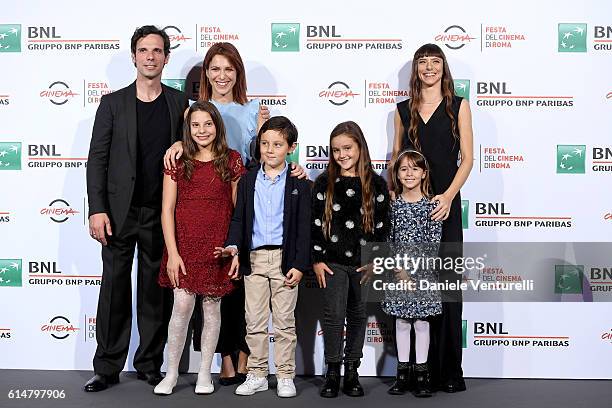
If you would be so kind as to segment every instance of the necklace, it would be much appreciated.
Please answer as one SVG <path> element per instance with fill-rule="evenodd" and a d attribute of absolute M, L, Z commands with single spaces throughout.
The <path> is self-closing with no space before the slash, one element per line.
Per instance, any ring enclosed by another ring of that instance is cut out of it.
<path fill-rule="evenodd" d="M 439 104 L 442 100 L 443 98 L 440 99 L 434 102 L 421 102 L 422 105 L 430 105 Z"/>

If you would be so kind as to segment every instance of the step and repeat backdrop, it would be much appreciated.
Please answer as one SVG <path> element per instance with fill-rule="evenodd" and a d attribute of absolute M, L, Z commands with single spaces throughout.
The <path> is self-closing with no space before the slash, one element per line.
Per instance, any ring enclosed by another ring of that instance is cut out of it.
<path fill-rule="evenodd" d="M 612 5 L 603 1 L 572 2 L 568 1 L 516 2 L 503 6 L 442 1 L 437 3 L 313 1 L 290 4 L 239 1 L 220 7 L 189 0 L 177 5 L 155 1 L 145 4 L 108 0 L 91 9 L 78 2 L 14 2 L 4 6 L 0 19 L 0 347 L 0 368 L 45 369 L 91 369 L 95 345 L 95 315 L 101 275 L 100 245 L 88 237 L 85 168 L 94 117 L 101 96 L 130 84 L 136 76 L 130 57 L 130 38 L 137 25 L 152 24 L 165 28 L 173 44 L 162 82 L 196 96 L 203 55 L 214 42 L 230 41 L 239 49 L 246 65 L 249 98 L 258 98 L 276 115 L 286 115 L 295 122 L 300 132 L 297 158 L 312 179 L 322 171 L 328 158 L 328 135 L 338 122 L 355 119 L 366 133 L 375 169 L 386 176 L 392 143 L 395 104 L 407 98 L 412 55 L 420 45 L 431 42 L 440 45 L 448 57 L 457 94 L 469 100 L 473 116 L 475 166 L 461 194 L 465 242 L 547 242 L 560 244 L 562 256 L 541 253 L 542 259 L 519 270 L 490 262 L 465 278 L 493 282 L 521 281 L 524 272 L 541 277 L 552 297 L 546 301 L 471 301 L 464 304 L 464 369 L 467 377 L 612 378 L 612 320 L 606 296 L 612 288 L 612 251 L 602 250 L 595 261 L 572 243 L 606 243 L 612 236 L 612 120 Z M 321 374 L 323 363 L 320 294 L 312 277 L 304 279 L 298 310 L 298 371 Z M 395 369 L 393 325 L 372 303 L 361 370 L 362 375 L 391 375 Z M 191 369 L 198 368 L 199 353 L 191 352 Z M 137 331 L 133 330 L 132 345 L 137 344 Z"/>

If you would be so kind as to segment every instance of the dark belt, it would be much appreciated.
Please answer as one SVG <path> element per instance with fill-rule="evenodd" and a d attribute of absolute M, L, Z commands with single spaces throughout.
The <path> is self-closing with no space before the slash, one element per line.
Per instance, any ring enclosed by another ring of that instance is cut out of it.
<path fill-rule="evenodd" d="M 265 250 L 271 250 L 282 249 L 282 245 L 264 245 L 256 248 L 252 249 L 252 251 Z"/>

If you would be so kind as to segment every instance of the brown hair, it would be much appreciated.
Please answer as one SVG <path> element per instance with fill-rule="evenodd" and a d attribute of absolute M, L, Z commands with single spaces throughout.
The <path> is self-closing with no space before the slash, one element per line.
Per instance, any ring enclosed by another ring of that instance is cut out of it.
<path fill-rule="evenodd" d="M 357 173 L 360 179 L 362 194 L 362 206 L 363 210 L 362 219 L 363 230 L 367 233 L 372 233 L 374 229 L 373 213 L 374 211 L 374 197 L 372 181 L 372 174 L 371 161 L 366 140 L 362 131 L 358 125 L 352 121 L 348 121 L 339 124 L 333 129 L 330 135 L 329 150 L 329 161 L 327 169 L 328 182 L 326 190 L 325 205 L 322 227 L 324 235 L 327 239 L 331 233 L 331 225 L 333 209 L 333 202 L 334 190 L 336 178 L 340 176 L 340 167 L 333 157 L 331 145 L 331 141 L 336 137 L 342 135 L 350 137 L 358 146 L 360 155 L 357 164 Z"/>
<path fill-rule="evenodd" d="M 200 82 L 199 99 L 207 101 L 211 99 L 212 95 L 212 86 L 207 78 L 206 73 L 214 56 L 221 55 L 227 58 L 236 71 L 236 82 L 232 90 L 233 101 L 242 105 L 247 104 L 247 91 L 245 71 L 244 65 L 241 57 L 235 46 L 227 42 L 216 43 L 210 47 L 204 58 Z"/>
<path fill-rule="evenodd" d="M 398 155 L 398 157 L 393 166 L 393 173 L 392 179 L 394 192 L 396 197 L 402 194 L 403 190 L 403 186 L 399 178 L 398 173 L 403 161 L 407 159 L 409 167 L 411 165 L 421 168 L 425 173 L 425 177 L 421 182 L 420 188 L 422 195 L 428 199 L 432 197 L 431 190 L 430 176 L 427 162 L 424 156 L 420 152 L 413 150 L 405 150 Z"/>
<path fill-rule="evenodd" d="M 443 69 L 441 82 L 442 94 L 445 104 L 445 110 L 451 121 L 451 128 L 453 136 L 457 139 L 459 138 L 457 130 L 457 119 L 454 114 L 452 109 L 453 97 L 455 96 L 453 79 L 445 56 L 441 48 L 434 44 L 425 44 L 415 51 L 412 63 L 412 69 L 410 81 L 410 125 L 408 131 L 408 135 L 414 148 L 420 151 L 421 149 L 417 135 L 418 125 L 420 117 L 419 110 L 421 103 L 421 81 L 418 75 L 418 63 L 420 58 L 427 57 L 437 57 L 442 59 L 443 63 Z"/>
<path fill-rule="evenodd" d="M 226 140 L 226 132 L 221 115 L 215 106 L 211 103 L 207 101 L 197 101 L 191 105 L 184 121 L 183 130 L 183 153 L 182 157 L 184 169 L 184 176 L 186 180 L 190 180 L 194 170 L 194 158 L 198 152 L 199 148 L 191 136 L 191 119 L 194 112 L 200 111 L 207 112 L 210 116 L 216 128 L 216 136 L 212 146 L 213 159 L 213 163 L 216 174 L 219 175 L 222 181 L 226 182 L 230 181 L 229 160 L 229 149 Z"/>

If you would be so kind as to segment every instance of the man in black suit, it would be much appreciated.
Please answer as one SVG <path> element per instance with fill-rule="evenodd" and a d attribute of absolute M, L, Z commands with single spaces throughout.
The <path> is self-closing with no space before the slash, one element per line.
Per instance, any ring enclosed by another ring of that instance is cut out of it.
<path fill-rule="evenodd" d="M 91 237 L 102 244 L 103 271 L 96 320 L 97 349 L 93 361 L 95 376 L 84 385 L 85 392 L 98 392 L 118 382 L 127 357 L 130 340 L 132 307 L 131 292 L 131 271 L 135 248 L 138 247 L 138 259 L 137 318 L 140 341 L 133 363 L 139 378 L 155 386 L 162 378 L 160 371 L 167 334 L 167 324 L 170 312 L 171 294 L 157 285 L 157 280 L 164 243 L 160 219 L 163 159 L 164 151 L 181 136 L 183 121 L 183 113 L 188 105 L 187 95 L 161 84 L 162 71 L 169 58 L 170 44 L 168 35 L 154 26 L 144 26 L 137 29 L 131 39 L 132 60 L 137 70 L 136 81 L 127 87 L 102 97 L 96 114 L 87 166 L 87 186 L 89 206 L 89 229 Z"/>

